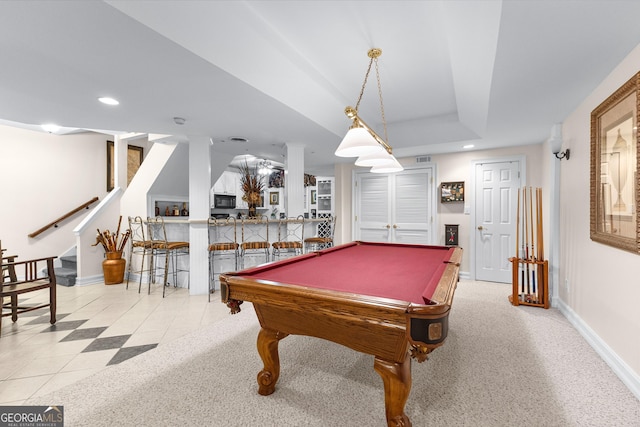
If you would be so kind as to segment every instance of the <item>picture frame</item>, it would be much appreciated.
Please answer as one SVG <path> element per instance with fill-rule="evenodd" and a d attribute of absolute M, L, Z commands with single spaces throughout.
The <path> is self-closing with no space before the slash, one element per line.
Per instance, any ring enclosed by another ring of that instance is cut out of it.
<path fill-rule="evenodd" d="M 441 203 L 460 202 L 464 202 L 464 181 L 459 181 L 455 182 L 441 182 Z"/>
<path fill-rule="evenodd" d="M 638 226 L 638 201 L 640 201 L 640 182 L 638 178 L 638 169 L 640 146 L 637 129 L 639 118 L 638 102 L 640 102 L 640 72 L 637 73 L 591 112 L 590 158 L 590 236 L 591 240 L 631 252 L 640 253 L 640 230 Z"/>
<path fill-rule="evenodd" d="M 144 156 L 143 147 L 128 145 L 127 148 L 127 184 L 130 184 L 137 171 L 142 163 Z M 115 160 L 114 141 L 107 141 L 107 180 L 106 178 L 107 186 L 107 192 L 113 190 L 115 183 Z"/>
<path fill-rule="evenodd" d="M 317 190 L 311 190 L 311 203 L 309 204 L 313 205 L 317 204 Z"/>
<path fill-rule="evenodd" d="M 279 205 L 279 192 L 270 192 L 270 196 L 269 201 L 270 199 L 270 205 Z"/>
<path fill-rule="evenodd" d="M 445 224 L 445 246 L 458 246 L 459 236 L 459 224 Z"/>

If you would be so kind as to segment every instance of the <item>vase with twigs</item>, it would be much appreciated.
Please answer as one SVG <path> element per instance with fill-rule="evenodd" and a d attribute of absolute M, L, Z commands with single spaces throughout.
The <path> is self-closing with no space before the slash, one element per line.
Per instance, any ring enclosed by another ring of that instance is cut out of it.
<path fill-rule="evenodd" d="M 261 176 L 258 172 L 257 168 L 250 168 L 245 160 L 245 164 L 240 166 L 240 178 L 241 188 L 243 192 L 242 200 L 247 202 L 249 210 L 248 215 L 251 219 L 256 217 L 256 210 L 261 198 L 264 187 L 264 183 Z"/>
<path fill-rule="evenodd" d="M 126 261 L 122 256 L 123 251 L 131 232 L 128 228 L 124 233 L 120 233 L 122 216 L 120 216 L 116 233 L 107 230 L 103 231 L 97 230 L 96 242 L 91 246 L 101 245 L 105 251 L 105 255 L 106 259 L 102 262 L 105 285 L 123 283 Z"/>

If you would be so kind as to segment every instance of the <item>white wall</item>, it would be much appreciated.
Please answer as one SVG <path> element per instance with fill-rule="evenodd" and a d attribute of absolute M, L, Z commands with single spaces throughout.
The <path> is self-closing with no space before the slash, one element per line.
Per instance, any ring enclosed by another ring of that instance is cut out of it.
<path fill-rule="evenodd" d="M 106 196 L 106 140 L 112 140 L 111 136 L 94 133 L 86 133 L 66 135 L 56 135 L 4 126 L 0 126 L 0 191 L 1 197 L 0 222 L 0 238 L 3 248 L 23 259 L 61 255 L 76 244 L 72 231 L 90 211 L 84 211 L 61 223 L 58 228 L 52 228 L 34 238 L 29 239 L 28 235 L 96 196 L 101 200 Z"/>
<path fill-rule="evenodd" d="M 590 236 L 590 112 L 630 78 L 640 70 L 640 44 L 564 122 L 563 129 L 564 149 L 571 148 L 570 160 L 561 162 L 560 187 L 560 284 L 559 295 L 566 311 L 576 318 L 579 327 L 583 328 L 583 333 L 591 333 L 603 352 L 612 351 L 611 357 L 623 369 L 629 368 L 633 371 L 631 380 L 637 385 L 636 395 L 640 396 L 640 310 L 637 305 L 640 298 L 640 255 L 635 254 L 591 241 Z"/>

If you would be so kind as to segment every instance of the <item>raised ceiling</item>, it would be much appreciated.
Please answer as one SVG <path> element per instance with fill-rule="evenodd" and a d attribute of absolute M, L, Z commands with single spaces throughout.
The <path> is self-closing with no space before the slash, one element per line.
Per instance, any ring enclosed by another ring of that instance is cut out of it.
<path fill-rule="evenodd" d="M 0 120 L 30 125 L 52 122 L 68 128 L 179 135 L 180 139 L 211 138 L 214 152 L 237 154 L 249 153 L 281 162 L 285 143 L 305 144 L 305 169 L 311 173 L 330 173 L 337 158 L 332 155 L 350 124 L 342 110 L 356 102 L 368 63 L 367 50 L 374 46 L 384 50 L 379 62 L 389 140 L 397 157 L 459 151 L 464 144 L 474 144 L 476 149 L 540 143 L 547 139 L 554 123 L 561 122 L 640 41 L 640 1 L 470 1 L 0 1 Z M 382 134 L 375 75 L 369 80 L 359 114 Z M 101 95 L 119 99 L 120 105 L 112 108 L 96 102 Z M 250 142 L 237 144 L 231 137 L 246 137 Z M 185 117 L 185 125 L 176 125 L 173 117 Z"/>

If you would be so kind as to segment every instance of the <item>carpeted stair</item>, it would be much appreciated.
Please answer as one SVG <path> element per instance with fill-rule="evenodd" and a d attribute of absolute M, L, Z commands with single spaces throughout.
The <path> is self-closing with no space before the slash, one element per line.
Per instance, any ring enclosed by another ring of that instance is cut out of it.
<path fill-rule="evenodd" d="M 76 281 L 77 273 L 77 258 L 75 254 L 71 256 L 64 256 L 60 257 L 62 267 L 57 267 L 54 269 L 55 271 L 57 283 L 58 285 L 69 286 L 74 286 Z"/>

